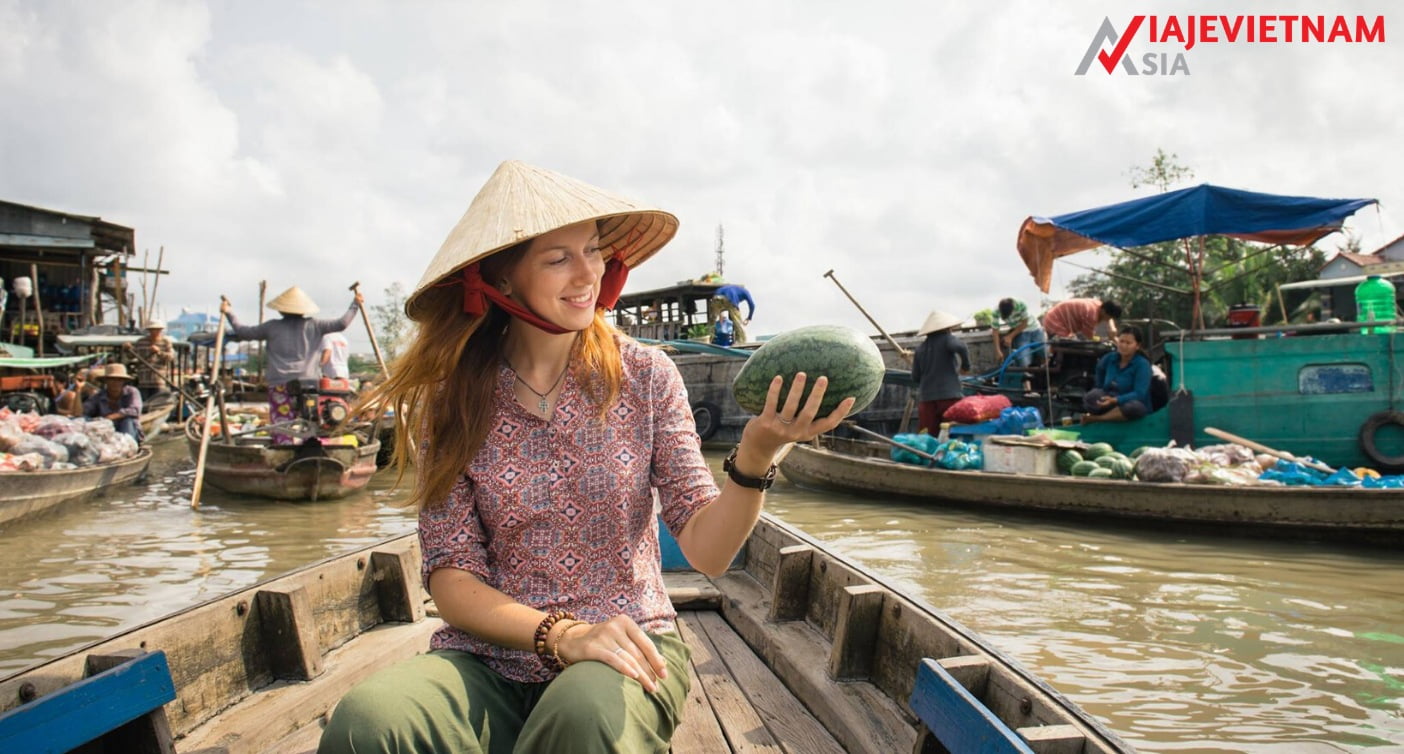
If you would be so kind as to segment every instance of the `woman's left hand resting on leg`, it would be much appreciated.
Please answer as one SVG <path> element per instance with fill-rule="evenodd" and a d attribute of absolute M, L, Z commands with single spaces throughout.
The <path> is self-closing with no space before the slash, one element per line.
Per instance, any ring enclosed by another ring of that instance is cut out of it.
<path fill-rule="evenodd" d="M 659 689 L 658 681 L 667 678 L 666 661 L 648 636 L 635 622 L 625 615 L 617 615 L 599 624 L 570 622 L 563 627 L 553 627 L 552 634 L 563 632 L 555 645 L 557 657 L 565 663 L 571 664 L 591 660 L 606 664 L 624 675 L 637 681 L 651 694 Z M 555 637 L 548 635 L 548 644 Z"/>

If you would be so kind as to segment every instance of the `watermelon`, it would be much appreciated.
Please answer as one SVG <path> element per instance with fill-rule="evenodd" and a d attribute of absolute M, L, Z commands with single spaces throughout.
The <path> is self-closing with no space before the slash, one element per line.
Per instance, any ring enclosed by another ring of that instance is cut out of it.
<path fill-rule="evenodd" d="M 1069 449 L 1061 452 L 1057 458 L 1057 465 L 1060 471 L 1064 473 L 1071 473 L 1071 470 L 1074 465 L 1084 460 L 1081 454 L 1074 450 Z"/>
<path fill-rule="evenodd" d="M 1089 446 L 1083 453 L 1084 457 L 1089 460 L 1095 460 L 1100 457 L 1115 452 L 1114 448 L 1108 443 L 1096 443 Z"/>
<path fill-rule="evenodd" d="M 1134 463 L 1128 458 L 1117 458 L 1109 468 L 1113 474 L 1113 478 L 1127 480 L 1133 479 L 1134 473 Z"/>
<path fill-rule="evenodd" d="M 1123 454 L 1113 452 L 1108 454 L 1097 457 L 1095 461 L 1099 467 L 1111 469 L 1116 463 L 1128 460 Z"/>
<path fill-rule="evenodd" d="M 1100 468 L 1095 462 L 1086 460 L 1075 463 L 1070 469 L 1070 474 L 1074 476 L 1089 476 L 1091 472 Z"/>
<path fill-rule="evenodd" d="M 818 325 L 789 330 L 767 341 L 748 358 L 732 384 L 734 398 L 742 408 L 754 414 L 762 413 L 771 380 L 779 374 L 784 380 L 777 407 L 784 407 L 792 380 L 798 372 L 806 373 L 807 379 L 800 403 L 801 409 L 818 377 L 826 376 L 829 382 L 818 412 L 819 417 L 827 416 L 846 396 L 857 399 L 849 414 L 856 414 L 872 403 L 882 386 L 886 368 L 879 351 L 872 339 L 853 329 L 844 326 Z"/>
<path fill-rule="evenodd" d="M 1092 470 L 1086 475 L 1090 478 L 1109 479 L 1113 478 L 1113 470 L 1099 467 Z"/>
<path fill-rule="evenodd" d="M 1145 452 L 1150 449 L 1150 446 L 1142 446 L 1135 449 L 1128 457 L 1133 461 L 1137 459 Z"/>

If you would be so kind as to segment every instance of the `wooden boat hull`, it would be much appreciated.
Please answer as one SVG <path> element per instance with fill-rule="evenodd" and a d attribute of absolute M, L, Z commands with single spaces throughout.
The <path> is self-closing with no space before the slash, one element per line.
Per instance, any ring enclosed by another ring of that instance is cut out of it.
<path fill-rule="evenodd" d="M 377 469 L 376 458 L 380 446 L 376 440 L 356 447 L 324 447 L 314 454 L 308 454 L 302 446 L 278 447 L 267 445 L 229 445 L 212 438 L 207 451 L 204 482 L 228 493 L 294 501 L 317 501 L 341 498 L 366 486 Z M 188 439 L 192 458 L 198 458 L 199 439 Z"/>
<path fill-rule="evenodd" d="M 894 495 L 982 508 L 1023 509 L 1094 518 L 1170 522 L 1268 531 L 1277 536 L 1332 539 L 1383 544 L 1404 543 L 1404 491 L 1321 487 L 1253 487 L 1147 483 L 1130 481 L 941 470 L 888 461 L 886 445 L 828 438 L 834 448 L 795 445 L 779 465 L 783 474 L 796 484 L 834 489 L 860 494 Z"/>
<path fill-rule="evenodd" d="M 952 620 L 922 602 L 908 597 L 776 520 L 764 517 L 749 539 L 739 566 L 713 581 L 696 574 L 667 574 L 669 594 L 679 612 L 679 632 L 693 649 L 687 708 L 671 749 L 679 754 L 764 750 L 820 752 L 912 752 L 921 738 L 907 705 L 922 658 L 937 658 L 990 712 L 1042 751 L 1126 752 L 1132 749 L 1081 709 Z M 190 608 L 0 680 L 0 714 L 8 714 L 29 700 L 41 700 L 83 680 L 88 660 L 144 651 L 166 653 L 175 696 L 160 714 L 181 751 L 309 752 L 316 747 L 320 721 L 347 690 L 376 671 L 424 650 L 439 623 L 421 588 L 418 539 L 413 533 L 340 556 Z"/>
<path fill-rule="evenodd" d="M 142 447 L 135 456 L 112 463 L 69 470 L 51 470 L 28 472 L 10 472 L 0 475 L 0 525 L 34 515 L 62 504 L 91 498 L 114 486 L 132 482 L 146 470 L 152 458 L 152 451 L 147 447 Z"/>

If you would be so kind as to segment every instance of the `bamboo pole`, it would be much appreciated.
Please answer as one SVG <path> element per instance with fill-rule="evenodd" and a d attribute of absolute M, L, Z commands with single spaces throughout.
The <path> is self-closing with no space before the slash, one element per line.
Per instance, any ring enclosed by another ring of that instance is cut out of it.
<path fill-rule="evenodd" d="M 1272 448 L 1231 433 L 1211 427 L 1205 427 L 1205 433 L 1220 439 L 1244 446 L 1250 449 L 1288 461 L 1298 463 L 1309 468 L 1329 474 L 1335 473 L 1336 469 L 1317 461 L 1300 458 L 1290 453 Z"/>
<path fill-rule="evenodd" d="M 225 327 L 225 317 L 221 309 L 216 335 L 213 357 L 211 392 L 206 401 L 200 446 L 197 458 L 197 465 L 191 500 L 191 508 L 198 511 L 204 475 L 209 442 L 211 421 L 215 399 L 215 391 L 220 389 L 219 372 L 222 361 L 223 342 Z M 222 426 L 221 431 L 227 433 L 227 427 Z M 225 297 L 221 295 L 221 305 L 225 301 Z"/>
<path fill-rule="evenodd" d="M 379 366 L 383 377 L 389 377 L 388 369 L 382 355 L 374 332 L 365 309 L 364 300 L 359 308 L 365 326 Z M 354 293 L 358 293 L 359 281 L 352 283 L 349 289 Z"/>
<path fill-rule="evenodd" d="M 37 325 L 37 353 L 40 358 L 45 357 L 44 338 L 45 326 L 41 301 L 41 288 L 38 277 L 36 264 L 30 264 L 30 274 L 33 290 L 32 292 Z"/>
<path fill-rule="evenodd" d="M 847 290 L 833 274 L 833 270 L 829 269 L 823 276 L 830 279 L 881 334 L 896 350 L 901 357 L 909 361 L 912 359 L 912 353 L 898 344 Z"/>
<path fill-rule="evenodd" d="M 159 288 L 159 284 L 163 270 L 164 246 L 159 247 L 158 257 L 158 261 L 154 277 L 151 294 L 150 307 L 148 310 L 148 315 L 156 310 L 157 304 L 157 292 Z"/>
<path fill-rule="evenodd" d="M 258 377 L 260 383 L 266 387 L 266 342 L 257 340 L 260 358 L 260 369 Z M 264 320 L 265 300 L 267 285 L 266 280 L 260 280 L 259 285 L 259 295 L 258 324 L 261 325 Z"/>
<path fill-rule="evenodd" d="M 898 448 L 900 448 L 913 454 L 933 462 L 938 462 L 940 459 L 933 455 L 912 447 L 905 445 L 885 436 L 862 427 L 850 420 L 845 420 L 842 424 L 848 428 L 854 430 Z"/>
<path fill-rule="evenodd" d="M 139 324 L 144 324 L 144 320 L 149 317 L 150 309 L 148 298 L 148 288 L 147 281 L 149 274 L 149 248 L 144 250 L 143 258 L 142 273 L 140 281 L 141 295 L 142 305 L 138 319 L 142 320 Z"/>

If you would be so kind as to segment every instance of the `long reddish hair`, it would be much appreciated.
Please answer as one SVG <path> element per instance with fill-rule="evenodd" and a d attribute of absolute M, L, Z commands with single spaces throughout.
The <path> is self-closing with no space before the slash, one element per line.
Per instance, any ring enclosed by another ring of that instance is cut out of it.
<path fill-rule="evenodd" d="M 412 462 L 419 473 L 410 501 L 427 510 L 442 506 L 461 475 L 482 446 L 495 418 L 494 399 L 510 315 L 493 305 L 479 318 L 462 311 L 462 290 L 456 285 L 431 288 L 421 294 L 423 303 L 416 308 L 417 333 L 402 355 L 393 362 L 390 378 L 367 395 L 362 405 L 389 406 L 396 414 L 394 461 L 401 481 Z M 598 309 L 591 325 L 576 334 L 567 366 L 589 401 L 599 408 L 597 419 L 603 423 L 621 391 L 622 371 L 618 337 L 623 337 Z M 484 259 L 482 271 L 485 282 L 496 286 L 522 257 L 530 242 L 526 242 Z"/>

